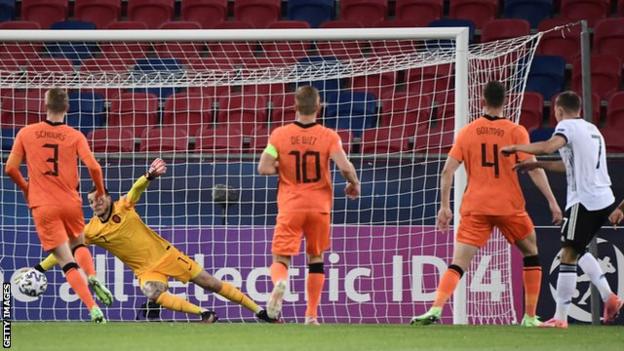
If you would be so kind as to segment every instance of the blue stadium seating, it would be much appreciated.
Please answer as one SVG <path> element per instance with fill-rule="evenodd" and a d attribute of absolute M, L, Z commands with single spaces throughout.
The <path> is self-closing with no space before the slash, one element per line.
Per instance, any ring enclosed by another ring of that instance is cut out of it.
<path fill-rule="evenodd" d="M 56 43 L 47 45 L 46 48 L 47 52 L 53 57 L 64 57 L 72 61 L 73 65 L 79 65 L 83 59 L 89 58 L 97 52 L 98 48 L 97 44 L 94 43 L 78 42 L 72 43 Z M 74 21 L 61 21 L 53 24 L 49 29 L 58 30 L 96 30 L 96 25 L 90 22 Z"/>
<path fill-rule="evenodd" d="M 13 142 L 18 129 L 10 128 L 2 128 L 0 133 L 0 137 L 2 141 L 1 146 L 1 150 L 6 151 L 10 151 L 13 145 Z"/>
<path fill-rule="evenodd" d="M 320 26 L 321 23 L 334 19 L 335 4 L 334 0 L 289 0 L 287 7 L 288 18 L 292 20 L 299 20 L 308 22 L 310 26 L 315 28 Z"/>
<path fill-rule="evenodd" d="M 450 19 L 447 18 L 443 19 L 435 20 L 429 23 L 429 27 L 469 27 L 469 42 L 473 43 L 475 34 L 476 27 L 474 23 L 470 20 L 458 19 Z M 450 40 L 446 41 L 444 40 L 428 41 L 426 47 L 435 49 L 437 47 L 450 47 L 454 46 L 454 41 Z"/>
<path fill-rule="evenodd" d="M 336 129 L 351 130 L 354 136 L 359 137 L 365 128 L 374 128 L 377 124 L 378 103 L 375 96 L 369 93 L 348 91 L 343 91 L 338 94 L 336 102 L 326 102 L 323 119 L 325 126 Z"/>
<path fill-rule="evenodd" d="M 16 5 L 15 0 L 0 0 L 0 22 L 2 21 L 6 21 L 13 20 L 15 16 L 15 9 Z"/>
<path fill-rule="evenodd" d="M 306 70 L 313 70 L 319 73 L 319 77 L 323 76 L 322 72 L 329 72 L 333 70 L 339 70 L 342 64 L 337 58 L 332 57 L 313 56 L 315 57 L 306 57 L 299 60 L 297 68 L 300 73 Z M 327 79 L 329 80 L 307 81 L 297 82 L 297 85 L 311 85 L 318 89 L 321 96 L 321 100 L 324 102 L 336 101 L 337 96 L 341 86 L 341 82 L 340 79 Z"/>
<path fill-rule="evenodd" d="M 536 28 L 543 19 L 551 17 L 553 10 L 553 0 L 506 0 L 504 3 L 504 16 L 510 18 L 518 18 L 528 20 L 532 28 Z"/>
<path fill-rule="evenodd" d="M 86 135 L 92 130 L 103 125 L 105 121 L 105 99 L 101 94 L 85 92 L 81 93 L 77 92 L 73 92 L 69 94 L 69 101 L 70 103 L 66 123 L 71 126 L 78 129 Z"/>
<path fill-rule="evenodd" d="M 134 69 L 135 72 L 141 74 L 161 74 L 166 73 L 181 74 L 183 69 L 182 64 L 177 60 L 173 58 L 164 58 L 155 57 L 151 58 L 146 58 L 137 60 Z M 150 93 L 156 95 L 162 101 L 177 91 L 175 88 L 171 87 L 162 86 L 157 88 L 140 88 L 133 90 L 136 92 Z"/>
<path fill-rule="evenodd" d="M 555 94 L 563 90 L 565 81 L 565 62 L 564 58 L 557 56 L 542 56 L 536 55 L 532 62 L 526 87 L 526 91 L 532 91 L 541 93 L 546 101 L 549 99 Z"/>

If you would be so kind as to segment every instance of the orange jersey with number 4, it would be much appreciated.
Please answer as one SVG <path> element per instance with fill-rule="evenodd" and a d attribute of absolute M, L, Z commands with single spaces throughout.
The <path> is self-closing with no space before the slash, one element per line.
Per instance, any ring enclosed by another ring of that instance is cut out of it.
<path fill-rule="evenodd" d="M 327 213 L 331 211 L 333 196 L 332 182 L 329 167 L 330 154 L 340 151 L 342 147 L 340 137 L 335 131 L 315 123 L 306 125 L 296 122 L 291 124 L 278 128 L 271 134 L 269 142 L 277 151 L 279 166 L 278 207 L 280 212 L 303 212 L 310 211 Z"/>
<path fill-rule="evenodd" d="M 529 138 L 528 133 L 524 127 L 514 123 L 507 119 L 487 116 L 483 116 L 467 125 L 460 131 L 448 156 L 464 163 L 467 174 L 467 186 L 462 199 L 461 215 L 495 215 L 493 216 L 520 214 L 525 212 L 525 202 L 516 171 L 513 170 L 514 164 L 530 157 L 529 155 L 520 153 L 510 156 L 503 156 L 500 151 L 505 146 L 516 144 L 529 144 Z"/>
<path fill-rule="evenodd" d="M 28 204 L 32 208 L 44 205 L 73 204 L 81 205 L 82 201 L 78 191 L 79 180 L 78 169 L 78 157 L 89 164 L 97 164 L 91 152 L 84 135 L 78 131 L 64 124 L 45 121 L 26 126 L 19 131 L 16 137 L 11 153 L 22 157 L 26 156 L 29 182 L 28 189 Z"/>

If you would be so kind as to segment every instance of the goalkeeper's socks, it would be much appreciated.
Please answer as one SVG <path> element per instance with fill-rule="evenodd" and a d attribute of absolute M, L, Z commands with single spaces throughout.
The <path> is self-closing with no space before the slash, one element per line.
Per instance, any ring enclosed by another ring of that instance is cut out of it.
<path fill-rule="evenodd" d="M 270 272 L 272 281 L 274 285 L 279 281 L 287 281 L 288 279 L 288 268 L 284 263 L 280 262 L 273 262 L 271 266 L 270 267 Z"/>
<path fill-rule="evenodd" d="M 436 291 L 436 297 L 432 306 L 442 308 L 453 293 L 456 287 L 464 272 L 462 268 L 456 265 L 451 264 L 448 269 L 444 273 Z"/>
<path fill-rule="evenodd" d="M 43 273 L 51 269 L 55 265 L 59 262 L 57 261 L 56 257 L 52 254 L 50 254 L 34 268 L 36 269 Z"/>
<path fill-rule="evenodd" d="M 524 257 L 523 280 L 525 299 L 525 314 L 533 318 L 536 314 L 536 310 L 541 286 L 542 270 L 539 262 L 538 255 Z"/>
<path fill-rule="evenodd" d="M 156 301 L 156 303 L 168 309 L 192 314 L 199 315 L 203 312 L 202 308 L 179 297 L 171 294 L 168 292 L 161 293 Z"/>
<path fill-rule="evenodd" d="M 231 284 L 226 282 L 222 282 L 222 288 L 217 293 L 222 296 L 233 302 L 237 303 L 243 306 L 255 314 L 261 311 L 263 309 L 259 306 L 252 300 L 238 289 Z"/>
<path fill-rule="evenodd" d="M 606 278 L 604 273 L 595 257 L 591 253 L 587 252 L 579 259 L 578 264 L 585 273 L 589 276 L 592 283 L 596 286 L 600 293 L 602 299 L 605 303 L 611 295 L 612 291 Z"/>
<path fill-rule="evenodd" d="M 557 284 L 556 311 L 554 319 L 562 321 L 567 321 L 568 314 L 571 304 L 572 297 L 576 289 L 576 279 L 577 281 L 576 265 L 560 264 Z"/>
<path fill-rule="evenodd" d="M 83 302 L 90 311 L 96 304 L 91 293 L 89 289 L 86 281 L 78 270 L 78 265 L 74 262 L 70 262 L 63 267 L 63 271 L 65 272 L 65 276 L 67 281 Z"/>
<path fill-rule="evenodd" d="M 88 248 L 84 245 L 79 245 L 73 249 L 73 254 L 75 259 L 78 264 L 88 276 L 92 276 L 96 275 L 96 274 L 93 262 L 93 258 Z"/>
<path fill-rule="evenodd" d="M 318 308 L 325 279 L 325 276 L 323 267 L 323 263 L 313 263 L 309 265 L 309 272 L 306 283 L 307 297 L 308 299 L 307 304 L 307 308 L 305 314 L 306 317 L 311 317 L 316 318 Z"/>

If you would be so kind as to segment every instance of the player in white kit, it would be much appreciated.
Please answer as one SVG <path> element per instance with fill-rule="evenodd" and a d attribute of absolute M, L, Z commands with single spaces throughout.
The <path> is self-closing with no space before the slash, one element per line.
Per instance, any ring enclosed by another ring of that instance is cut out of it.
<path fill-rule="evenodd" d="M 520 163 L 514 167 L 522 172 L 538 168 L 558 172 L 565 172 L 567 179 L 566 219 L 562 225 L 561 234 L 562 247 L 557 285 L 556 312 L 553 318 L 543 323 L 542 327 L 568 328 L 567 318 L 573 295 L 576 289 L 577 263 L 588 276 L 599 291 L 604 304 L 603 323 L 609 323 L 614 321 L 623 305 L 624 301 L 613 293 L 596 258 L 586 251 L 586 247 L 608 218 L 615 201 L 607 168 L 604 138 L 596 126 L 580 117 L 581 101 L 578 95 L 570 90 L 559 95 L 555 103 L 555 116 L 558 122 L 553 135 L 549 140 L 525 145 L 512 145 L 501 150 L 505 156 L 517 152 L 522 152 L 538 155 L 550 154 L 558 150 L 563 161 L 541 161 Z"/>

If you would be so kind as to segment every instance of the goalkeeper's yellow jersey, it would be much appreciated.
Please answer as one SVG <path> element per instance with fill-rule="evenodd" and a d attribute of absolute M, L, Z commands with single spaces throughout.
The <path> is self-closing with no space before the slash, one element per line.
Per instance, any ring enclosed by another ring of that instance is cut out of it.
<path fill-rule="evenodd" d="M 84 228 L 85 240 L 87 244 L 94 244 L 107 250 L 131 268 L 135 274 L 139 274 L 154 265 L 165 254 L 167 249 L 171 244 L 146 225 L 141 219 L 134 206 L 140 195 L 148 185 L 148 181 L 144 176 L 137 180 L 128 194 L 114 203 L 111 215 L 106 222 L 102 222 L 98 216 L 94 216 Z"/>

